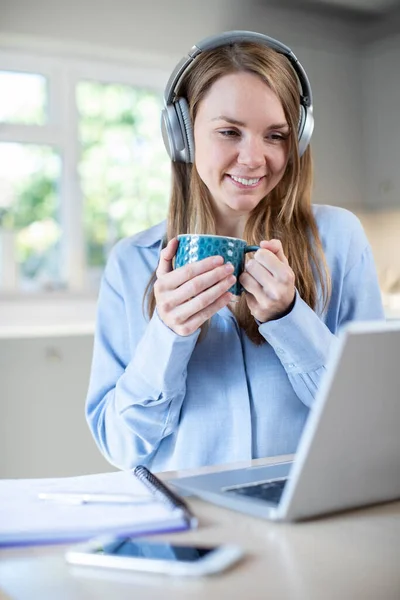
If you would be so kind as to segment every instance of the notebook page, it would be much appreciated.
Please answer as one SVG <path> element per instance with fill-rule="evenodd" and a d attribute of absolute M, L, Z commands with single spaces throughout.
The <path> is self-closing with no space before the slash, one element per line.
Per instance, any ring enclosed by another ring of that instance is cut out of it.
<path fill-rule="evenodd" d="M 171 509 L 160 502 L 152 499 L 152 495 L 142 483 L 130 472 L 118 472 L 69 478 L 43 479 L 0 480 L 0 546 L 15 543 L 26 543 L 79 540 L 109 532 L 118 532 L 144 534 L 186 528 L 181 511 Z M 152 501 L 138 504 L 107 504 L 89 503 L 79 505 L 40 500 L 37 495 L 41 492 L 58 492 L 123 493 L 143 496 Z"/>

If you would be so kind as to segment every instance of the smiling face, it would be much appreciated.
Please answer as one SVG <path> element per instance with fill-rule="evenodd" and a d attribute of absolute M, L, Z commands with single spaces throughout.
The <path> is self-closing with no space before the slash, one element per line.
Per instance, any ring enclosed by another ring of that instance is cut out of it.
<path fill-rule="evenodd" d="M 231 221 L 236 218 L 243 220 L 278 183 L 284 175 L 288 159 L 289 138 L 289 127 L 280 101 L 273 91 L 256 75 L 245 72 L 238 72 L 220 77 L 212 86 L 199 105 L 194 124 L 195 162 L 199 175 L 211 194 L 217 220 L 220 224 L 225 219 Z"/>

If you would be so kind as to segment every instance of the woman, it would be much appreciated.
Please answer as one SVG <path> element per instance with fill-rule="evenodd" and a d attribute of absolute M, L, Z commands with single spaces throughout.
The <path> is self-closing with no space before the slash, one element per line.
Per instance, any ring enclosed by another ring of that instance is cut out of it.
<path fill-rule="evenodd" d="M 195 467 L 295 452 L 305 422 L 317 392 L 340 326 L 349 321 L 384 318 L 371 249 L 357 218 L 345 209 L 311 205 L 311 154 L 308 144 L 312 129 L 311 89 L 307 95 L 307 77 L 290 50 L 275 40 L 247 32 L 228 32 L 199 44 L 200 51 L 178 66 L 167 85 L 163 135 L 172 160 L 173 180 L 168 221 L 118 243 L 109 257 L 100 292 L 92 371 L 87 402 L 87 419 L 98 446 L 110 462 L 124 469 L 142 463 L 157 471 Z M 239 237 L 262 247 L 248 260 L 240 281 L 246 291 L 238 303 L 231 304 L 232 268 L 216 256 L 173 270 L 178 233 L 207 233 Z"/>

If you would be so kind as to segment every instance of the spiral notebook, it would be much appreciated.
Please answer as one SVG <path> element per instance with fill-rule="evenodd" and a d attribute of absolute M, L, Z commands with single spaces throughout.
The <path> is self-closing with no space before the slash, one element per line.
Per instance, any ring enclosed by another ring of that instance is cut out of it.
<path fill-rule="evenodd" d="M 197 526 L 197 521 L 184 501 L 144 467 L 139 467 L 137 473 L 125 471 L 68 478 L 0 480 L 0 547 L 16 545 L 63 543 L 82 540 L 99 535 L 110 534 L 135 536 L 186 530 Z"/>

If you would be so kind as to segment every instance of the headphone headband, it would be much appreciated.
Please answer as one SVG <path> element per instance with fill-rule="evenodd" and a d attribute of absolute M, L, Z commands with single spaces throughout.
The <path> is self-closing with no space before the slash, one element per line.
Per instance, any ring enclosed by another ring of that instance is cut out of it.
<path fill-rule="evenodd" d="M 312 107 L 312 94 L 310 82 L 304 69 L 291 49 L 279 41 L 266 35 L 250 31 L 235 30 L 226 32 L 205 38 L 192 47 L 185 57 L 182 58 L 173 71 L 167 82 L 164 94 L 164 100 L 166 105 L 170 104 L 174 99 L 175 91 L 183 74 L 189 70 L 191 64 L 202 52 L 235 43 L 250 42 L 258 43 L 271 48 L 281 54 L 286 56 L 292 65 L 298 77 L 301 87 L 301 98 L 303 106 Z"/>
<path fill-rule="evenodd" d="M 298 128 L 299 155 L 303 154 L 309 143 L 312 134 L 314 122 L 313 117 L 312 90 L 306 72 L 291 49 L 279 41 L 266 35 L 250 31 L 234 30 L 205 38 L 192 47 L 186 56 L 182 58 L 173 71 L 167 82 L 164 94 L 165 107 L 162 113 L 162 132 L 165 145 L 171 160 L 189 163 L 194 162 L 194 145 L 193 126 L 191 122 L 187 100 L 177 95 L 177 90 L 182 78 L 192 67 L 197 57 L 203 52 L 236 43 L 251 42 L 268 47 L 283 55 L 288 59 L 296 73 L 299 85 L 300 95 L 300 118 Z"/>

